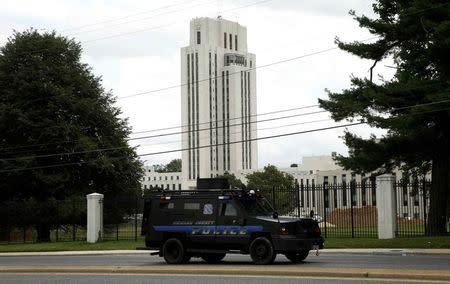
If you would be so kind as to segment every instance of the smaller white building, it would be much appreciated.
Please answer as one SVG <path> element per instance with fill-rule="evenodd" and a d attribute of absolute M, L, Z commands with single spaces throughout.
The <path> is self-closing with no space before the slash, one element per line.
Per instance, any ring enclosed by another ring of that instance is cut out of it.
<path fill-rule="evenodd" d="M 173 190 L 182 190 L 181 181 L 181 172 L 172 172 L 162 173 L 156 172 L 154 166 L 144 166 L 144 175 L 141 182 L 141 186 L 142 190 L 153 189 L 160 188 L 158 189 Z"/>

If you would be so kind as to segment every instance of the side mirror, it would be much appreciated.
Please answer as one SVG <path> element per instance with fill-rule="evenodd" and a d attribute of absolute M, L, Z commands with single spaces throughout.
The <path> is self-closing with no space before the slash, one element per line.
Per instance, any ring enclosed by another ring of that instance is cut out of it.
<path fill-rule="evenodd" d="M 278 212 L 273 212 L 273 215 L 272 215 L 274 219 L 278 219 Z"/>

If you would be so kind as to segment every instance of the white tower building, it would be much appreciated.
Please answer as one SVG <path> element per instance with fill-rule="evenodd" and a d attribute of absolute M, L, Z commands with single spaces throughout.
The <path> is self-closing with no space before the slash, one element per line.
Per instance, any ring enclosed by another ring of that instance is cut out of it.
<path fill-rule="evenodd" d="M 237 23 L 222 19 L 196 18 L 190 22 L 190 45 L 181 49 L 181 74 L 182 140 L 182 148 L 187 150 L 182 151 L 182 176 L 183 188 L 194 187 L 197 178 L 213 177 L 227 172 L 236 173 L 241 170 L 257 169 L 257 144 L 255 140 L 256 136 L 256 90 L 255 55 L 247 52 L 247 29 Z"/>

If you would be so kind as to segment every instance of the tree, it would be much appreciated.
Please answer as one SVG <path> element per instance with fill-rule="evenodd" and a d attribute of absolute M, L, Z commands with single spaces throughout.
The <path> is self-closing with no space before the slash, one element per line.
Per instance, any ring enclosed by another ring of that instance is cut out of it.
<path fill-rule="evenodd" d="M 274 205 L 280 214 L 286 214 L 292 212 L 295 204 L 291 201 L 295 199 L 295 191 L 291 190 L 295 185 L 295 178 L 290 174 L 279 171 L 274 165 L 269 165 L 264 167 L 263 171 L 255 172 L 247 175 L 247 189 L 261 190 L 266 197 L 274 203 Z M 276 198 L 272 195 L 275 194 Z"/>
<path fill-rule="evenodd" d="M 165 165 L 159 164 L 153 166 L 155 170 L 155 172 L 161 173 L 174 172 L 181 172 L 181 159 L 174 159 L 169 162 L 169 163 Z"/>
<path fill-rule="evenodd" d="M 369 78 L 351 78 L 351 87 L 339 93 L 328 92 L 329 100 L 319 100 L 321 107 L 331 112 L 333 120 L 355 119 L 374 127 L 386 129 L 388 133 L 381 137 L 372 136 L 368 140 L 346 131 L 343 139 L 349 148 L 349 157 L 336 156 L 338 163 L 344 167 L 360 173 L 365 172 L 387 173 L 398 167 L 408 171 L 424 173 L 431 170 L 432 176 L 432 188 L 430 192 L 430 207 L 428 223 L 428 234 L 445 234 L 446 214 L 449 207 L 450 177 L 450 114 L 449 110 L 450 88 L 450 62 L 447 57 L 450 52 L 450 6 L 448 1 L 428 0 L 409 1 L 397 0 L 377 0 L 372 8 L 379 18 L 371 19 L 365 16 L 356 16 L 355 11 L 350 12 L 363 28 L 378 36 L 374 43 L 358 42 L 346 43 L 336 39 L 339 48 L 362 58 L 372 61 Z M 373 81 L 373 71 L 377 64 L 388 57 L 394 59 L 396 72 L 392 80 L 382 80 L 380 84 Z"/>
<path fill-rule="evenodd" d="M 168 163 L 165 167 L 165 171 L 168 172 L 181 172 L 181 163 L 182 163 L 181 159 L 174 159 Z"/>
<path fill-rule="evenodd" d="M 225 172 L 223 175 L 217 177 L 222 178 L 227 178 L 231 188 L 235 188 L 244 189 L 246 188 L 245 184 L 232 173 Z"/>
<path fill-rule="evenodd" d="M 15 32 L 0 50 L 0 146 L 2 150 L 0 158 L 0 208 L 4 202 L 33 200 L 42 206 L 46 204 L 53 204 L 52 200 L 62 200 L 79 197 L 94 192 L 105 193 L 105 198 L 136 195 L 140 189 L 141 165 L 134 149 L 129 146 L 126 139 L 130 132 L 127 120 L 119 118 L 120 110 L 113 106 L 115 100 L 110 92 L 106 92 L 101 85 L 101 78 L 93 75 L 88 65 L 80 62 L 81 52 L 81 45 L 73 40 L 59 36 L 55 32 L 41 34 L 31 29 L 23 32 Z M 47 216 L 35 216 L 38 221 L 34 223 L 38 234 L 38 241 L 49 241 L 52 223 Z M 53 212 L 53 208 L 47 208 L 41 212 Z"/>

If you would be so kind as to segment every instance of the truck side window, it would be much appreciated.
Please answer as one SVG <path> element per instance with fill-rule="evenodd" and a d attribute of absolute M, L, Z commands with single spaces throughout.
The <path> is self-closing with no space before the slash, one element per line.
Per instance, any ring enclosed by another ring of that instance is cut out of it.
<path fill-rule="evenodd" d="M 221 215 L 224 216 L 237 216 L 238 214 L 236 207 L 231 203 L 223 203 L 222 206 Z"/>
<path fill-rule="evenodd" d="M 187 210 L 199 210 L 200 208 L 200 204 L 198 203 L 185 203 L 184 205 L 184 209 Z"/>

